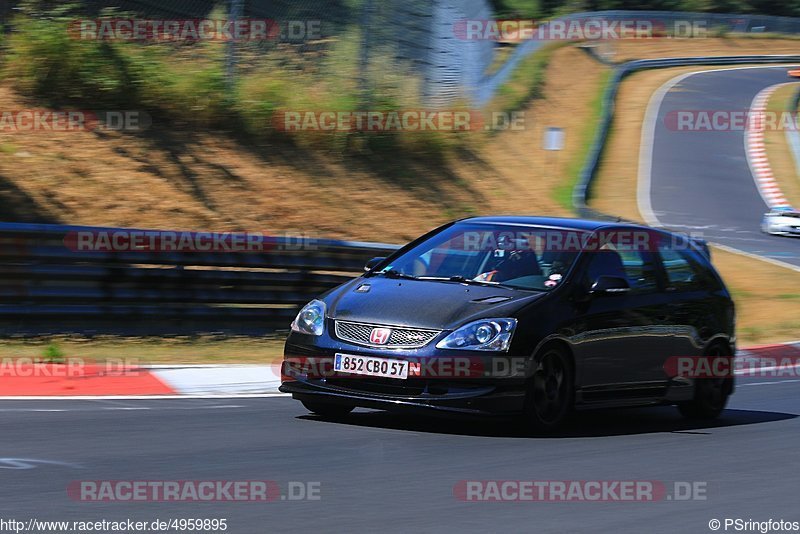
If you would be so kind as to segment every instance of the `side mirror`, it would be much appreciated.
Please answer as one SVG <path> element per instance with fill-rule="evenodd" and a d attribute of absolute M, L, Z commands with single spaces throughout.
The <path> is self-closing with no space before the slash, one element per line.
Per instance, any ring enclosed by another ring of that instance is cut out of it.
<path fill-rule="evenodd" d="M 601 275 L 597 279 L 592 285 L 591 288 L 590 293 L 595 294 L 613 294 L 624 293 L 630 291 L 630 286 L 628 280 L 622 277 Z"/>
<path fill-rule="evenodd" d="M 366 272 L 370 271 L 376 267 L 379 264 L 387 258 L 385 257 L 375 257 L 371 259 L 365 264 L 364 269 Z"/>

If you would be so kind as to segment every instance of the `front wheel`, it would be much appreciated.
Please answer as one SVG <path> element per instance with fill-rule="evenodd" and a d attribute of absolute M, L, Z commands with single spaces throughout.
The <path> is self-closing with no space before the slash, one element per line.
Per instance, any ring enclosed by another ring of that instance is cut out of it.
<path fill-rule="evenodd" d="M 525 404 L 525 418 L 527 426 L 531 429 L 538 432 L 546 432 L 554 429 L 561 425 L 571 413 L 574 399 L 574 382 L 571 361 L 564 351 L 556 347 L 546 348 L 534 361 L 534 372 L 528 383 Z"/>
<path fill-rule="evenodd" d="M 694 398 L 690 401 L 684 402 L 677 405 L 679 411 L 684 417 L 692 419 L 714 419 L 722 413 L 732 392 L 733 378 L 729 377 L 716 377 L 712 378 L 699 378 L 695 380 L 695 387 Z M 722 357 L 730 357 L 727 350 L 721 347 L 714 347 L 708 351 L 707 357 L 711 358 Z"/>
<path fill-rule="evenodd" d="M 350 413 L 355 408 L 352 406 L 341 404 L 333 404 L 314 401 L 301 401 L 304 407 L 313 413 L 326 417 L 342 417 Z"/>

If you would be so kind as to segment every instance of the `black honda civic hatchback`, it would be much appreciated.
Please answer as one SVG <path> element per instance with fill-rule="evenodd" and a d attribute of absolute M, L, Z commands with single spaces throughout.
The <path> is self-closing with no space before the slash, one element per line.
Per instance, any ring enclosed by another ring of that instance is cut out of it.
<path fill-rule="evenodd" d="M 515 414 L 529 427 L 543 431 L 560 425 L 574 409 L 673 404 L 687 417 L 714 418 L 721 412 L 734 388 L 732 357 L 735 353 L 734 307 L 726 287 L 712 264 L 706 243 L 686 236 L 633 224 L 570 219 L 510 216 L 469 218 L 444 225 L 406 245 L 389 257 L 370 260 L 361 276 L 325 293 L 305 306 L 294 320 L 285 347 L 281 390 L 300 400 L 309 411 L 325 416 L 344 416 L 356 407 L 391 410 L 423 410 L 469 414 Z"/>

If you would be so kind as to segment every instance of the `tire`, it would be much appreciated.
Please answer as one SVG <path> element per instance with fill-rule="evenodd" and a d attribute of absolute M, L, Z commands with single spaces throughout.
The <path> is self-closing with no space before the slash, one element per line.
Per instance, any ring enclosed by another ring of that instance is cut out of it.
<path fill-rule="evenodd" d="M 301 401 L 304 407 L 311 412 L 324 417 L 329 417 L 333 418 L 338 417 L 342 417 L 350 413 L 355 408 L 353 406 L 342 404 L 335 404 L 313 401 Z"/>
<path fill-rule="evenodd" d="M 695 380 L 695 388 L 694 397 L 691 401 L 680 403 L 676 407 L 684 417 L 691 419 L 709 420 L 717 418 L 725 408 L 733 387 L 733 377 L 716 377 L 714 378 L 699 378 Z M 708 350 L 706 356 L 711 357 L 726 356 L 730 357 L 729 350 L 721 346 L 715 346 Z"/>
<path fill-rule="evenodd" d="M 574 374 L 571 359 L 564 351 L 556 346 L 551 346 L 546 348 L 534 358 L 534 373 L 528 381 L 525 401 L 524 414 L 524 421 L 526 427 L 536 433 L 547 433 L 562 425 L 572 412 L 574 400 Z"/>

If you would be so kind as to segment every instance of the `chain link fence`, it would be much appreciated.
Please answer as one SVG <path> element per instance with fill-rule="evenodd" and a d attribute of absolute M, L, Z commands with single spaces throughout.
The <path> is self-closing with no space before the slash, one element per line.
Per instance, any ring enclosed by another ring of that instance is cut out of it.
<path fill-rule="evenodd" d="M 453 31 L 453 21 L 468 18 L 491 19 L 491 9 L 485 0 L 222 0 L 84 0 L 71 3 L 73 15 L 87 17 L 120 16 L 159 20 L 176 19 L 254 19 L 274 21 L 281 32 L 266 39 L 229 43 L 227 47 L 225 73 L 228 87 L 235 86 L 237 76 L 253 69 L 263 55 L 283 56 L 285 67 L 317 68 L 337 47 L 347 50 L 350 67 L 337 69 L 343 83 L 357 82 L 363 106 L 380 100 L 381 82 L 388 74 L 406 73 L 417 79 L 419 96 L 427 104 L 445 103 L 470 97 L 470 90 L 476 86 L 493 59 L 494 43 L 458 40 Z M 12 16 L 25 2 L 5 2 L 0 8 L 1 23 L 13 30 Z M 36 2 L 42 10 L 58 7 L 62 2 Z M 207 52 L 198 46 L 194 53 L 202 55 Z"/>

